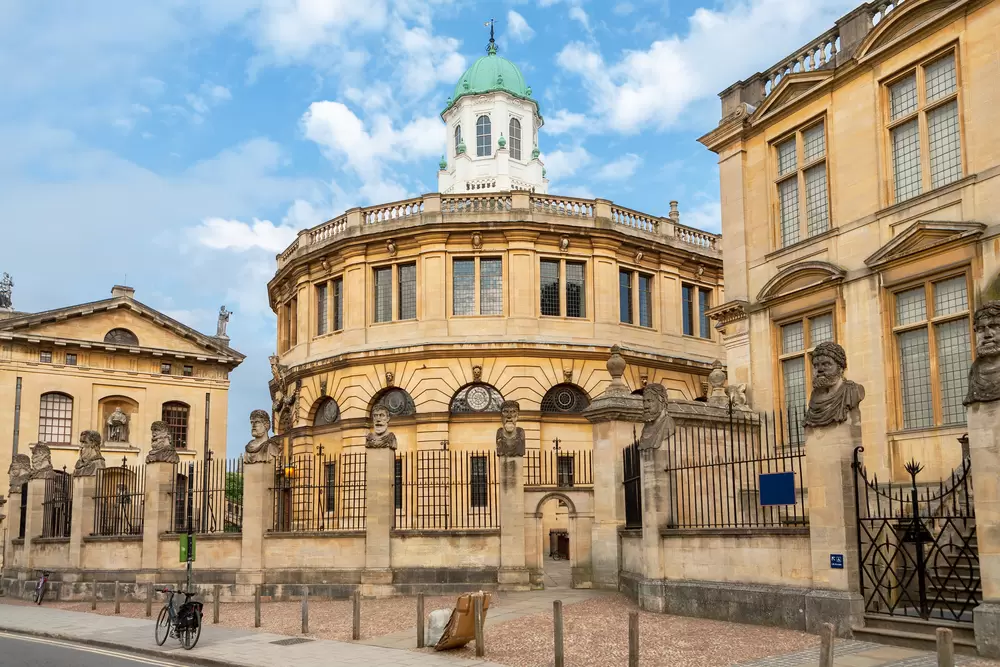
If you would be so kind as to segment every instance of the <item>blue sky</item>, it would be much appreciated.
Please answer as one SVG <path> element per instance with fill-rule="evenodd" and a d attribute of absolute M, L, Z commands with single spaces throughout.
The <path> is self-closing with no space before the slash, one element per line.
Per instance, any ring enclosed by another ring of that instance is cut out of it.
<path fill-rule="evenodd" d="M 126 277 L 138 299 L 210 334 L 220 304 L 234 311 L 228 330 L 234 346 L 248 357 L 231 378 L 229 452 L 234 455 L 247 439 L 246 414 L 269 404 L 267 356 L 274 350 L 275 318 L 268 308 L 265 284 L 274 272 L 274 255 L 301 230 L 349 208 L 436 190 L 436 165 L 446 143 L 438 115 L 464 69 L 483 53 L 489 34 L 482 22 L 495 16 L 500 53 L 520 66 L 547 120 L 539 137 L 553 194 L 603 197 L 650 214 L 667 215 L 669 199 L 678 199 L 683 223 L 719 231 L 719 197 L 716 158 L 694 141 L 719 121 L 718 91 L 773 63 L 829 27 L 856 3 L 841 1 L 738 0 L 717 3 L 592 0 L 507 1 L 426 0 L 3 0 L 0 11 L 0 270 L 13 274 L 15 308 L 31 312 L 103 298 Z"/>

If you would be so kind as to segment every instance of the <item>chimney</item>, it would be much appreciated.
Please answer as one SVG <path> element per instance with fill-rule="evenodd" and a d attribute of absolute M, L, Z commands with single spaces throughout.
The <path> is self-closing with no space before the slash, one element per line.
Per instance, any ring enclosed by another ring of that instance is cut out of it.
<path fill-rule="evenodd" d="M 120 285 L 114 285 L 111 291 L 112 297 L 121 297 L 134 298 L 135 289 L 131 287 Z"/>

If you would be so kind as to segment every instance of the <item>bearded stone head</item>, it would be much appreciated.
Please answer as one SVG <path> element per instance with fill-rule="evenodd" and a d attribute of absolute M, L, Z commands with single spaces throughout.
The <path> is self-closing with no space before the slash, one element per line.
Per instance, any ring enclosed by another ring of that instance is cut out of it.
<path fill-rule="evenodd" d="M 388 429 L 390 417 L 388 410 L 383 405 L 378 405 L 372 409 L 372 413 L 373 431 L 375 435 L 380 436 L 384 434 Z"/>
<path fill-rule="evenodd" d="M 974 326 L 976 338 L 976 347 L 977 357 L 994 357 L 1000 355 L 1000 301 L 990 301 L 976 310 L 974 318 Z"/>
<path fill-rule="evenodd" d="M 813 388 L 828 388 L 834 386 L 843 379 L 843 374 L 847 367 L 846 354 L 842 346 L 832 341 L 827 341 L 816 346 L 810 354 L 813 368 Z"/>
<path fill-rule="evenodd" d="M 29 448 L 31 449 L 32 469 L 37 470 L 49 469 L 52 467 L 51 458 L 51 452 L 49 446 L 43 443 L 36 443 Z"/>
<path fill-rule="evenodd" d="M 662 384 L 655 383 L 645 385 L 642 393 L 643 403 L 643 421 L 650 422 L 654 421 L 662 415 L 667 409 L 668 397 L 666 389 Z"/>
<path fill-rule="evenodd" d="M 98 431 L 92 430 L 86 430 L 81 432 L 80 439 L 81 446 L 88 447 L 100 447 L 102 440 L 101 434 Z"/>
<path fill-rule="evenodd" d="M 271 426 L 270 415 L 264 410 L 256 409 L 251 412 L 249 417 L 251 428 L 251 433 L 253 438 L 262 438 L 267 436 Z"/>
<path fill-rule="evenodd" d="M 509 400 L 505 400 L 501 406 L 501 411 L 502 425 L 505 432 L 512 435 L 516 430 L 520 407 L 518 401 Z"/>

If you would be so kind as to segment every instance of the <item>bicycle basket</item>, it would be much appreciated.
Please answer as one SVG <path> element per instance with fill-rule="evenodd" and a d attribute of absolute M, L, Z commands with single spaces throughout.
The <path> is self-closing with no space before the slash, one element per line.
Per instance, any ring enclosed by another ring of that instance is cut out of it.
<path fill-rule="evenodd" d="M 202 611 L 203 603 L 195 601 L 190 601 L 181 605 L 177 614 L 177 624 L 179 628 L 185 628 L 194 626 L 202 615 Z"/>

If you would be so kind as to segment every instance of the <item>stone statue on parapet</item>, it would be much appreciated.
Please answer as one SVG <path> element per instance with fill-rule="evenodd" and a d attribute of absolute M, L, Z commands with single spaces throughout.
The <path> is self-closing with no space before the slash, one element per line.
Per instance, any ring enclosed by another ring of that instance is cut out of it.
<path fill-rule="evenodd" d="M 301 379 L 297 380 L 292 393 L 287 393 L 287 370 L 283 365 L 279 364 L 277 355 L 269 358 L 272 374 L 270 385 L 272 400 L 272 420 L 275 431 L 285 434 L 294 426 L 294 419 L 302 383 Z"/>
<path fill-rule="evenodd" d="M 496 431 L 496 452 L 497 456 L 523 457 L 525 453 L 525 433 L 523 428 L 517 426 L 520 408 L 518 401 L 506 400 L 501 404 L 501 412 L 502 426 Z"/>
<path fill-rule="evenodd" d="M 252 438 L 245 447 L 244 462 L 246 464 L 269 462 L 280 454 L 280 444 L 268 435 L 272 424 L 270 418 L 266 410 L 256 409 L 250 413 L 249 418 Z"/>
<path fill-rule="evenodd" d="M 644 424 L 639 438 L 638 449 L 643 450 L 654 450 L 660 448 L 664 440 L 670 437 L 675 431 L 675 423 L 668 413 L 668 394 L 666 389 L 661 383 L 649 383 L 643 390 L 643 416 Z"/>
<path fill-rule="evenodd" d="M 112 414 L 109 417 L 107 421 L 107 436 L 108 442 L 126 443 L 129 439 L 129 433 L 128 429 L 129 423 L 129 417 L 122 411 L 120 407 L 116 407 Z"/>
<path fill-rule="evenodd" d="M 804 426 L 809 427 L 819 427 L 842 423 L 848 420 L 851 411 L 857 408 L 865 396 L 864 387 L 843 377 L 847 365 L 846 354 L 843 347 L 831 340 L 817 345 L 810 354 L 813 370 L 813 389 L 805 416 Z"/>
<path fill-rule="evenodd" d="M 225 305 L 220 307 L 217 325 L 217 332 L 216 337 L 228 339 L 226 329 L 232 312 L 226 309 Z"/>
<path fill-rule="evenodd" d="M 9 476 L 9 493 L 20 493 L 23 485 L 28 482 L 31 477 L 32 469 L 31 459 L 28 454 L 18 453 L 13 456 L 8 472 Z"/>
<path fill-rule="evenodd" d="M 92 430 L 85 430 L 80 435 L 80 449 L 79 458 L 75 465 L 73 476 L 78 477 L 92 476 L 96 475 L 97 470 L 105 468 L 105 461 L 100 448 L 102 440 L 99 432 Z"/>
<path fill-rule="evenodd" d="M 969 370 L 968 390 L 963 404 L 967 406 L 977 402 L 990 402 L 1000 399 L 1000 301 L 989 301 L 975 311 L 974 320 L 974 327 L 976 339 L 976 357 Z"/>
<path fill-rule="evenodd" d="M 49 446 L 44 443 L 36 443 L 30 446 L 31 452 L 31 479 L 48 478 L 53 476 L 54 472 L 51 460 L 51 452 Z"/>
<path fill-rule="evenodd" d="M 376 405 L 372 410 L 371 416 L 372 420 L 372 430 L 366 435 L 365 446 L 369 449 L 382 449 L 384 448 L 394 450 L 397 448 L 396 435 L 388 430 L 389 427 L 390 417 L 388 409 L 382 405 Z"/>
<path fill-rule="evenodd" d="M 180 460 L 174 444 L 172 441 L 167 424 L 163 421 L 156 421 L 151 424 L 151 448 L 146 457 L 145 461 L 147 464 L 160 462 L 171 463 L 176 463 Z"/>

